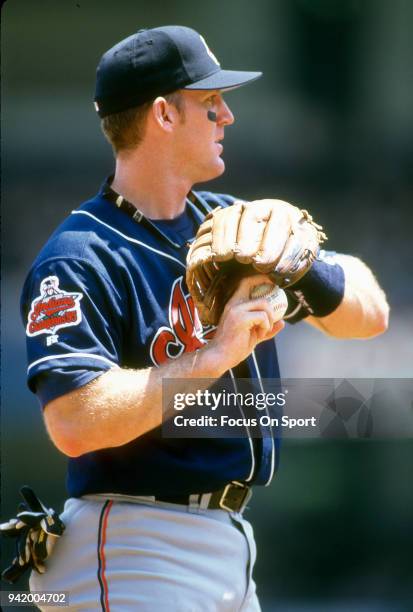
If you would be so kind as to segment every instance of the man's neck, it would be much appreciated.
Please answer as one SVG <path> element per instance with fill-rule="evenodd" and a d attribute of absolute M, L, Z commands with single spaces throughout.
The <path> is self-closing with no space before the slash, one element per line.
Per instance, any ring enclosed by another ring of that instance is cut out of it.
<path fill-rule="evenodd" d="M 118 156 L 116 163 L 116 169 L 114 179 L 111 186 L 117 192 L 143 212 L 145 216 L 151 219 L 172 219 L 182 213 L 185 207 L 185 198 L 191 188 L 191 184 L 183 178 L 181 173 L 168 160 L 164 160 L 150 152 L 139 151 L 139 155 L 135 152 L 126 156 Z"/>

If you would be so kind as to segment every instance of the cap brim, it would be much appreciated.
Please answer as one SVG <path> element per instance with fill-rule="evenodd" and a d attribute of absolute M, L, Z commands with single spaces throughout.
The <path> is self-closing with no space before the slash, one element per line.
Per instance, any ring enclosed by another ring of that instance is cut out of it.
<path fill-rule="evenodd" d="M 262 72 L 233 71 L 229 70 L 219 70 L 219 71 L 203 79 L 184 87 L 184 89 L 197 90 L 213 90 L 217 89 L 224 90 L 235 89 L 256 80 L 262 76 Z"/>

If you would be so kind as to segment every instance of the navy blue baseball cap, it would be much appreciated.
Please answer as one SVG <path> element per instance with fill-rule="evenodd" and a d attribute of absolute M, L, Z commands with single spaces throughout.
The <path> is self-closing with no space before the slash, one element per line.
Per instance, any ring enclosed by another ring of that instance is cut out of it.
<path fill-rule="evenodd" d="M 166 26 L 141 30 L 121 41 L 103 55 L 98 65 L 95 95 L 95 108 L 101 118 L 139 105 L 154 99 L 159 95 L 165 95 L 179 89 L 199 90 L 234 89 L 259 78 L 263 73 L 245 71 L 223 70 L 201 35 L 191 28 L 180 26 Z"/>

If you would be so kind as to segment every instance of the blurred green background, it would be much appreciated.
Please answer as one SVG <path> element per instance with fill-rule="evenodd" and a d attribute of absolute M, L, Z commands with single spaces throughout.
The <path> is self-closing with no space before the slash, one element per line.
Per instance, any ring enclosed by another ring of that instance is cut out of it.
<path fill-rule="evenodd" d="M 226 132 L 225 153 L 227 172 L 209 188 L 249 198 L 278 197 L 307 207 L 328 230 L 329 248 L 361 256 L 374 270 L 387 293 L 392 308 L 390 328 L 386 335 L 370 341 L 334 341 L 303 324 L 286 329 L 278 338 L 280 361 L 284 377 L 404 378 L 413 376 L 412 254 L 413 154 L 413 3 L 407 0 L 212 0 L 206 3 L 177 0 L 167 4 L 155 1 L 61 0 L 7 0 L 2 7 L 2 215 L 3 219 L 2 298 L 2 519 L 14 515 L 20 484 L 27 483 L 52 505 L 63 506 L 65 460 L 46 438 L 37 402 L 25 387 L 24 333 L 19 318 L 19 293 L 26 272 L 35 254 L 62 217 L 95 192 L 113 164 L 111 153 L 102 137 L 92 104 L 95 68 L 102 53 L 114 43 L 140 28 L 172 23 L 190 26 L 201 32 L 225 68 L 264 70 L 264 77 L 251 85 L 226 96 L 237 123 Z M 280 470 L 270 489 L 256 491 L 249 516 L 255 527 L 259 552 L 255 575 L 264 611 L 401 611 L 413 609 L 413 441 L 285 442 Z M 2 567 L 11 552 L 7 544 Z M 17 588 L 27 588 L 24 579 Z"/>

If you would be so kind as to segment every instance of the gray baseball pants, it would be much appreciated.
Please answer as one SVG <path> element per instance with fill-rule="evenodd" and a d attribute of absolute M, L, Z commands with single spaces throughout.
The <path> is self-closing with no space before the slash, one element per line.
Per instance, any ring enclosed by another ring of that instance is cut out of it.
<path fill-rule="evenodd" d="M 47 564 L 47 572 L 42 575 L 33 572 L 30 581 L 31 591 L 68 591 L 69 605 L 65 610 L 128 612 L 138 611 L 147 612 L 260 612 L 251 571 L 257 554 L 251 525 L 239 514 L 152 501 L 148 498 L 134 498 L 106 495 L 67 500 L 62 516 L 66 529 L 63 536 L 59 539 Z M 57 610 L 45 606 L 42 610 Z"/>

